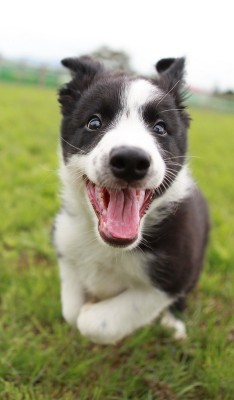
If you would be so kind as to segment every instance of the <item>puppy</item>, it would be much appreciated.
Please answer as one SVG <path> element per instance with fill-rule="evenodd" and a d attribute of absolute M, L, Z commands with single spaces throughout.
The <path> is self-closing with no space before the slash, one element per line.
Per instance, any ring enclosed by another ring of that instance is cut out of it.
<path fill-rule="evenodd" d="M 61 159 L 60 176 L 63 184 L 62 207 L 55 221 L 54 240 L 60 265 L 62 313 L 68 323 L 77 327 L 80 333 L 94 342 L 105 344 L 113 344 L 145 325 L 155 320 L 164 310 L 184 309 L 187 294 L 197 282 L 202 266 L 209 228 L 207 207 L 204 198 L 191 177 L 187 163 L 187 131 L 190 119 L 184 104 L 183 92 L 184 58 L 162 59 L 155 65 L 158 75 L 153 78 L 134 77 L 106 70 L 101 64 L 88 57 L 63 59 L 62 64 L 72 72 L 72 80 L 58 92 L 62 115 L 61 134 Z M 175 337 L 180 338 L 187 336 L 184 324 L 168 310 L 161 321 L 165 325 L 175 328 Z"/>

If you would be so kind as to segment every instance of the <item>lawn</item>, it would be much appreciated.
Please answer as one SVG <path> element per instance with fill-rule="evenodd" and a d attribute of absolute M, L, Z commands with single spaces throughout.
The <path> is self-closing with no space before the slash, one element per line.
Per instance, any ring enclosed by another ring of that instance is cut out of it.
<path fill-rule="evenodd" d="M 55 213 L 59 209 L 57 167 L 57 157 L 59 118 L 56 94 L 53 90 L 0 84 L 0 155 L 1 171 L 0 188 L 1 198 L 0 233 L 1 237 L 0 294 L 0 400 L 7 400 L 104 400 L 150 400 L 154 399 L 165 400 L 184 399 L 203 400 L 234 400 L 234 184 L 234 165 L 233 161 L 234 141 L 234 116 L 202 110 L 192 110 L 193 119 L 190 138 L 191 167 L 209 202 L 213 227 L 203 275 L 197 288 L 190 297 L 188 307 L 184 317 L 188 328 L 189 338 L 181 343 L 173 340 L 170 332 L 156 323 L 137 332 L 114 347 L 93 345 L 66 325 L 61 317 L 57 263 L 50 239 L 51 227 Z"/>

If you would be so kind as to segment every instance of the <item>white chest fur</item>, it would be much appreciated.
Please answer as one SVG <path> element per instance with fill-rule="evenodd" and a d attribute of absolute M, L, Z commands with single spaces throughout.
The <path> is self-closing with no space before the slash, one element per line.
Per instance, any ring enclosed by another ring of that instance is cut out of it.
<path fill-rule="evenodd" d="M 121 292 L 127 288 L 137 285 L 143 285 L 144 286 L 149 284 L 148 278 L 144 270 L 144 266 L 142 258 L 139 251 L 127 251 L 117 248 L 112 248 L 100 243 L 92 227 L 88 223 L 86 218 L 70 215 L 66 211 L 62 211 L 58 216 L 56 222 L 56 232 L 55 239 L 57 248 L 68 268 L 72 268 L 79 278 L 81 284 L 85 291 L 94 296 L 101 299 L 113 296 Z"/>

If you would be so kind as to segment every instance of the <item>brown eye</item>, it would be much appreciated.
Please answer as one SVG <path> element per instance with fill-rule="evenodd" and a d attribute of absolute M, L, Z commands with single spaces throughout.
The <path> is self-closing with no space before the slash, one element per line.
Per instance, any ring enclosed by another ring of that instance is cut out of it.
<path fill-rule="evenodd" d="M 87 126 L 87 128 L 91 130 L 99 130 L 101 128 L 102 124 L 100 118 L 98 116 L 94 116 L 88 121 Z"/>
<path fill-rule="evenodd" d="M 154 125 L 153 130 L 154 132 L 159 135 L 164 136 L 167 134 L 166 127 L 165 123 L 163 121 L 159 121 Z"/>

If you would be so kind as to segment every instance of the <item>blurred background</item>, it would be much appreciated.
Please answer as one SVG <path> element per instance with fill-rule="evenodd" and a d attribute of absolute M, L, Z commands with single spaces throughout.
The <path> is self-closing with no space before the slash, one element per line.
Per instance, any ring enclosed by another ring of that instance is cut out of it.
<path fill-rule="evenodd" d="M 233 184 L 234 170 L 233 156 L 234 146 L 234 86 L 233 9 L 232 0 L 216 1 L 212 0 L 116 1 L 99 0 L 95 1 L 9 0 L 1 2 L 0 17 L 0 298 L 0 400 L 128 400 L 176 400 L 233 400 L 234 384 L 234 190 Z M 154 76 L 154 64 L 163 57 L 187 57 L 186 78 L 191 94 L 187 101 L 192 119 L 189 135 L 189 163 L 195 178 L 209 202 L 212 230 L 203 273 L 196 290 L 191 294 L 184 317 L 188 330 L 188 340 L 182 343 L 174 342 L 171 334 L 156 323 L 146 327 L 112 348 L 92 345 L 64 323 L 61 316 L 59 283 L 56 258 L 51 239 L 51 230 L 54 218 L 59 209 L 58 151 L 60 118 L 57 91 L 59 86 L 70 79 L 67 71 L 59 65 L 62 58 L 84 54 L 93 55 L 106 63 L 109 67 L 125 69 L 130 72 Z"/>
<path fill-rule="evenodd" d="M 10 0 L 4 4 L 0 19 L 0 80 L 56 87 L 67 79 L 65 73 L 60 67 L 59 63 L 62 58 L 86 54 L 94 54 L 108 61 L 110 66 L 120 66 L 133 71 L 150 75 L 154 74 L 154 63 L 161 58 L 187 56 L 187 80 L 195 96 L 190 100 L 214 108 L 225 108 L 233 110 L 234 76 L 234 59 L 231 40 L 233 35 L 231 1 L 225 0 L 221 2 L 203 1 L 189 2 L 184 0 L 159 2 L 148 0 L 144 3 L 135 4 L 122 0 L 112 2 L 105 0 L 85 2 L 70 0 L 64 2 L 23 0 L 19 2 Z"/>

